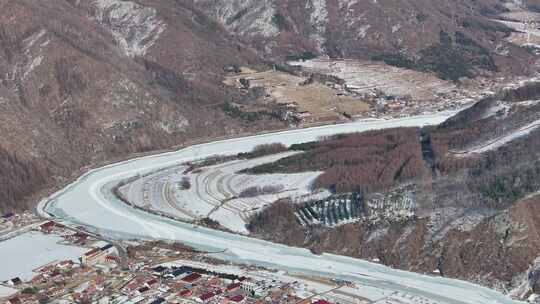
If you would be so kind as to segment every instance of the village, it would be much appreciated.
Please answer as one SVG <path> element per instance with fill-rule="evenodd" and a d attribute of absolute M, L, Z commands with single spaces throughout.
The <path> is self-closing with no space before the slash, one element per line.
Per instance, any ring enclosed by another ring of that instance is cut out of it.
<path fill-rule="evenodd" d="M 25 303 L 122 303 L 128 304 L 167 303 L 242 303 L 288 303 L 317 304 L 346 303 L 372 303 L 354 293 L 358 287 L 352 282 L 314 277 L 300 276 L 257 267 L 227 264 L 210 256 L 208 252 L 199 252 L 181 244 L 158 241 L 138 241 L 110 242 L 85 231 L 80 227 L 68 227 L 58 222 L 41 219 L 30 213 L 16 214 L 10 213 L 1 217 L 0 224 L 3 240 L 0 244 L 0 255 L 9 254 L 10 249 L 2 247 L 30 234 L 36 237 L 54 237 L 57 243 L 46 245 L 46 252 L 56 251 L 53 246 L 68 246 L 77 250 L 61 250 L 61 255 L 54 258 L 40 251 L 37 243 L 29 244 L 31 255 L 27 257 L 20 245 L 16 248 L 21 251 L 21 258 L 3 257 L 2 267 L 9 271 L 9 264 L 21 275 L 12 274 L 9 278 L 2 277 L 0 283 L 0 303 L 14 304 Z M 44 263 L 35 268 L 32 263 Z"/>
<path fill-rule="evenodd" d="M 294 125 L 306 125 L 362 119 L 383 118 L 395 118 L 458 109 L 471 104 L 474 100 L 489 95 L 505 82 L 500 79 L 478 79 L 464 83 L 459 87 L 453 83 L 439 79 L 430 74 L 413 71 L 389 66 L 383 63 L 348 60 L 315 59 L 311 60 L 290 62 L 286 65 L 276 66 L 271 70 L 257 71 L 244 67 L 224 67 L 227 74 L 224 84 L 238 89 L 241 93 L 250 98 L 251 102 L 230 102 L 227 109 L 233 109 L 235 113 L 254 114 L 265 113 L 283 121 L 287 121 Z"/>

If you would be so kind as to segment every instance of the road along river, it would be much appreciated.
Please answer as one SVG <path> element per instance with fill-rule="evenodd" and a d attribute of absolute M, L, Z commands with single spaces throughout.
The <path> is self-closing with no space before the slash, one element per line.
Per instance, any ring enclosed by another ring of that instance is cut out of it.
<path fill-rule="evenodd" d="M 121 202 L 112 195 L 111 189 L 121 180 L 184 162 L 217 154 L 233 154 L 250 151 L 254 147 L 261 144 L 279 142 L 287 145 L 315 140 L 321 136 L 395 127 L 419 126 L 439 124 L 456 112 L 442 112 L 435 114 L 388 120 L 364 120 L 351 123 L 293 130 L 212 142 L 190 147 L 177 151 L 134 159 L 110 165 L 90 171 L 62 190 L 39 203 L 38 210 L 42 215 L 58 218 L 67 224 L 84 226 L 90 231 L 115 239 L 162 239 L 175 240 L 202 250 L 216 252 L 225 249 L 227 251 L 214 256 L 230 261 L 247 263 L 306 274 L 315 274 L 351 280 L 357 282 L 364 297 L 375 300 L 396 291 L 427 298 L 437 303 L 462 304 L 477 304 L 518 303 L 493 290 L 462 281 L 428 276 L 393 269 L 380 265 L 356 259 L 328 254 L 318 256 L 305 249 L 295 248 L 242 236 L 195 226 L 162 217 L 133 208 Z"/>

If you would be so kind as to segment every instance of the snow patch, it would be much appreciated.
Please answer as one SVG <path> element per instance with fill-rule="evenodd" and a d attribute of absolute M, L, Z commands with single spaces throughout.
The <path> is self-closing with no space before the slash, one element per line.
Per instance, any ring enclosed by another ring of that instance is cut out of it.
<path fill-rule="evenodd" d="M 274 21 L 277 12 L 273 0 L 198 0 L 194 1 L 201 6 L 207 5 L 216 8 L 211 13 L 214 17 L 222 23 L 226 29 L 236 34 L 244 36 L 252 36 L 273 37 L 279 34 L 279 30 Z"/>
<path fill-rule="evenodd" d="M 358 37 L 363 38 L 365 38 L 367 36 L 367 32 L 371 27 L 372 26 L 368 24 L 361 26 L 358 30 Z"/>
<path fill-rule="evenodd" d="M 126 54 L 131 57 L 140 56 L 144 56 L 147 52 L 156 42 L 167 27 L 164 21 L 159 18 L 155 9 L 150 7 L 146 7 L 134 2 L 117 0 L 96 0 L 94 3 L 98 11 L 96 18 L 99 23 L 109 28 L 119 46 L 123 49 Z"/>
<path fill-rule="evenodd" d="M 19 291 L 15 289 L 14 289 L 4 286 L 0 285 L 0 299 L 5 298 L 6 298 L 17 293 Z"/>
<path fill-rule="evenodd" d="M 27 80 L 26 79 L 31 72 L 41 64 L 44 58 L 42 55 L 40 55 L 30 60 L 32 61 L 28 64 L 22 77 L 23 80 Z"/>
<path fill-rule="evenodd" d="M 326 4 L 326 0 L 311 0 L 306 3 L 306 8 L 311 11 L 310 17 L 310 21 L 313 28 L 315 32 L 310 36 L 315 42 L 319 51 L 323 51 L 323 46 L 326 41 L 325 35 L 326 33 L 328 21 L 328 12 Z"/>
<path fill-rule="evenodd" d="M 463 232 L 467 232 L 471 231 L 485 219 L 496 214 L 496 212 L 488 209 L 472 210 L 464 210 L 450 207 L 448 208 L 444 208 L 429 215 L 429 222 L 428 226 L 429 232 L 432 237 L 433 241 L 438 241 L 444 238 L 448 232 L 455 230 Z"/>
<path fill-rule="evenodd" d="M 494 105 L 487 109 L 485 113 L 483 114 L 482 119 L 486 119 L 494 116 L 497 118 L 502 118 L 507 116 L 511 108 L 510 104 L 503 101 L 497 101 Z"/>
<path fill-rule="evenodd" d="M 55 235 L 47 235 L 39 232 L 32 231 L 0 243 L 0 281 L 8 280 L 18 276 L 25 281 L 30 280 L 35 274 L 33 270 L 50 262 L 70 259 L 76 261 L 82 254 L 89 250 L 84 248 L 58 244 L 63 239 Z"/>
<path fill-rule="evenodd" d="M 23 42 L 25 44 L 25 48 L 28 52 L 28 49 L 32 48 L 34 44 L 46 35 L 47 31 L 44 29 L 43 29 L 38 32 L 25 39 Z"/>

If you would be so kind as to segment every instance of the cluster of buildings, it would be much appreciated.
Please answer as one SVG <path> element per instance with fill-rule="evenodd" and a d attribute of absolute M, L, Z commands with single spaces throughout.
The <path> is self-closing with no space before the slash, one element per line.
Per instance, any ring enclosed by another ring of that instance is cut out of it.
<path fill-rule="evenodd" d="M 65 236 L 63 242 L 78 242 L 82 239 L 86 239 L 88 250 L 77 259 L 71 260 L 55 261 L 33 270 L 35 274 L 28 282 L 17 278 L 1 283 L 19 291 L 3 300 L 0 295 L 0 303 L 15 304 L 24 303 L 37 304 L 41 303 L 156 304 L 166 303 L 171 304 L 275 304 L 279 303 L 326 304 L 336 303 L 320 296 L 305 295 L 300 292 L 305 286 L 296 281 L 282 281 L 279 276 L 267 275 L 273 272 L 239 266 L 233 271 L 222 271 L 220 262 L 190 249 L 183 249 L 182 245 L 156 242 L 126 243 L 126 256 L 122 257 L 117 247 L 89 236 L 83 237 L 81 232 L 68 233 L 69 228 L 54 222 L 45 222 L 34 228 L 44 233 L 53 233 Z M 332 285 L 344 285 L 333 282 Z"/>
<path fill-rule="evenodd" d="M 283 282 L 271 277 L 263 279 L 216 271 L 211 268 L 201 268 L 188 265 L 171 265 L 149 263 L 150 259 L 138 260 L 130 260 L 127 267 L 118 267 L 114 260 L 104 260 L 98 263 L 82 263 L 82 256 L 80 262 L 63 261 L 46 265 L 36 270 L 37 274 L 30 282 L 19 282 L 17 287 L 21 292 L 5 300 L 7 304 L 30 303 L 105 303 L 128 304 L 159 304 L 163 303 L 176 304 L 180 303 L 205 304 L 275 304 L 279 303 L 290 304 L 333 304 L 323 297 L 303 298 L 298 296 L 299 282 Z M 107 247 L 89 251 L 88 256 L 99 256 L 98 251 L 107 251 Z M 99 266 L 110 262 L 113 266 L 105 270 Z"/>
<path fill-rule="evenodd" d="M 62 224 L 54 221 L 47 221 L 43 223 L 36 227 L 36 230 L 41 232 L 45 234 L 54 234 L 59 236 L 63 238 L 66 244 L 84 247 L 90 247 L 99 240 L 91 236 L 87 233 L 83 231 L 73 229 Z"/>
<path fill-rule="evenodd" d="M 23 213 L 16 213 L 10 212 L 0 215 L 0 241 L 10 238 L 17 234 L 22 232 L 26 229 L 30 230 L 33 224 L 39 223 L 41 220 L 36 216 L 32 213 L 27 211 Z"/>
<path fill-rule="evenodd" d="M 152 269 L 152 273 L 142 274 L 136 276 L 126 285 L 122 291 L 124 295 L 132 299 L 133 303 L 146 303 L 144 299 L 153 299 L 152 303 L 207 303 L 214 302 L 219 298 L 220 302 L 229 303 L 227 302 L 242 303 L 246 298 L 246 294 L 242 292 L 238 292 L 242 278 L 238 278 L 234 276 L 218 275 L 208 275 L 207 272 L 201 269 L 196 270 L 188 266 L 170 267 L 158 266 Z"/>
<path fill-rule="evenodd" d="M 148 268 L 131 277 L 121 290 L 120 294 L 115 299 L 121 303 L 130 303 L 153 304 L 168 303 L 233 304 L 238 303 L 242 304 L 285 303 L 302 303 L 306 304 L 317 303 L 324 299 L 318 298 L 313 300 L 300 298 L 296 295 L 295 284 L 282 282 L 275 279 L 259 279 L 233 274 L 217 272 L 209 269 L 194 267 L 187 265 L 164 266 L 160 265 L 152 268 Z M 330 302 L 324 300 L 325 304 Z"/>
<path fill-rule="evenodd" d="M 14 291 L 8 295 L 0 293 L 0 304 L 78 303 L 145 304 L 176 304 L 180 303 L 203 304 L 331 304 L 338 302 L 308 290 L 305 281 L 296 281 L 297 277 L 284 276 L 276 272 L 254 267 L 225 265 L 221 262 L 181 244 L 156 241 L 142 242 L 128 241 L 112 244 L 86 232 L 76 227 L 70 227 L 54 221 L 37 221 L 33 218 L 29 227 L 31 234 L 55 237 L 57 244 L 79 247 L 80 256 L 74 255 L 64 260 L 55 260 L 31 270 L 32 276 L 16 277 L 0 283 L 0 292 L 4 287 Z M 329 282 L 328 290 L 347 285 L 342 282 Z M 3 219 L 24 219 L 25 215 L 11 215 Z"/>
<path fill-rule="evenodd" d="M 78 294 L 75 290 L 81 282 L 89 283 L 93 281 L 99 282 L 99 273 L 112 273 L 113 269 L 118 269 L 121 261 L 117 250 L 112 244 L 98 239 L 81 230 L 75 229 L 54 221 L 44 221 L 31 213 L 15 214 L 10 213 L 3 216 L 0 225 L 7 227 L 0 242 L 28 234 L 41 235 L 51 235 L 58 239 L 58 244 L 80 248 L 82 252 L 87 251 L 77 258 L 62 260 L 47 260 L 47 263 L 32 270 L 33 276 L 29 279 L 24 280 L 16 276 L 0 283 L 0 288 L 9 288 L 18 292 L 3 299 L 0 293 L 0 303 L 14 304 L 19 303 L 48 303 L 55 299 L 69 297 L 71 303 L 79 303 L 82 294 Z M 99 295 L 100 289 L 95 288 L 95 293 Z M 36 250 L 37 254 L 43 254 L 41 250 Z M 96 287 L 99 283 L 94 283 Z M 57 250 L 52 248 L 48 250 Z"/>

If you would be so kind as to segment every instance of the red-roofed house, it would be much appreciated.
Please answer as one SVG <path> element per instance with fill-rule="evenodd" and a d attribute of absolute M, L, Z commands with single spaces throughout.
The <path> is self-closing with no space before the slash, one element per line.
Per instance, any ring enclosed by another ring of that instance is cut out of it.
<path fill-rule="evenodd" d="M 75 263 L 71 260 L 65 260 L 57 264 L 57 267 L 61 269 L 71 268 L 74 264 Z"/>
<path fill-rule="evenodd" d="M 147 285 L 150 287 L 158 283 L 157 279 L 154 278 L 146 282 L 146 286 Z"/>
<path fill-rule="evenodd" d="M 17 297 L 16 297 L 9 299 L 8 302 L 10 304 L 18 304 L 22 303 L 20 299 Z"/>
<path fill-rule="evenodd" d="M 312 303 L 315 304 L 333 304 L 323 299 L 320 299 Z"/>
<path fill-rule="evenodd" d="M 105 261 L 108 263 L 113 263 L 113 262 L 118 264 L 119 262 L 119 257 L 114 255 L 108 255 L 105 257 Z"/>
<path fill-rule="evenodd" d="M 184 297 L 189 297 L 193 295 L 193 291 L 189 289 L 187 289 L 180 291 L 178 294 L 179 296 Z"/>
<path fill-rule="evenodd" d="M 40 225 L 39 228 L 42 232 L 48 233 L 52 231 L 52 230 L 55 226 L 55 222 L 51 221 L 49 221 L 45 223 Z"/>
<path fill-rule="evenodd" d="M 216 296 L 216 294 L 212 292 L 207 292 L 209 293 L 205 293 L 198 298 L 204 302 L 209 300 L 215 296 Z"/>
<path fill-rule="evenodd" d="M 201 278 L 201 275 L 197 273 L 192 273 L 182 278 L 182 281 L 190 283 L 192 283 Z"/>
<path fill-rule="evenodd" d="M 236 296 L 229 297 L 229 300 L 233 302 L 239 303 L 241 302 L 245 299 L 243 295 L 234 295 Z"/>
<path fill-rule="evenodd" d="M 227 286 L 226 289 L 229 292 L 233 291 L 239 288 L 240 288 L 241 284 L 241 283 L 236 282 L 238 283 L 233 283 Z"/>
<path fill-rule="evenodd" d="M 107 255 L 107 251 L 103 251 L 98 248 L 95 248 L 85 253 L 81 258 L 81 262 L 84 264 L 89 265 L 93 265 L 100 262 L 104 262 Z"/>

